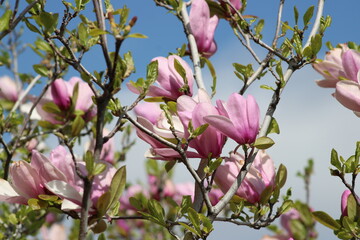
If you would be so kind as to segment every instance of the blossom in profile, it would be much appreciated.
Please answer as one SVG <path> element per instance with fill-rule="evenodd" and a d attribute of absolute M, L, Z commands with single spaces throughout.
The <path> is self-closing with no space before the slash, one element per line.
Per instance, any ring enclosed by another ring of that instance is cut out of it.
<path fill-rule="evenodd" d="M 151 60 L 158 62 L 158 76 L 155 84 L 150 86 L 147 95 L 153 97 L 161 97 L 172 100 L 175 100 L 182 95 L 187 95 L 192 96 L 194 79 L 192 70 L 188 64 L 180 57 L 176 55 L 171 55 L 166 58 L 164 57 L 157 57 Z M 130 91 L 139 94 L 143 89 L 136 87 L 136 84 L 129 82 L 127 85 Z M 178 64 L 180 64 L 185 72 L 185 79 L 179 74 L 175 67 L 176 60 Z"/>
<path fill-rule="evenodd" d="M 217 48 L 216 41 L 215 43 L 214 38 L 215 30 L 218 24 L 219 20 L 217 16 L 215 15 L 211 17 L 210 14 L 210 10 L 208 5 L 205 0 L 193 0 L 191 5 L 190 14 L 189 13 L 191 31 L 194 36 L 197 46 L 199 52 L 205 57 L 210 57 L 216 52 Z"/>
<path fill-rule="evenodd" d="M 220 115 L 219 111 L 216 107 L 211 104 L 211 100 L 207 93 L 201 89 L 199 89 L 198 95 L 193 98 L 186 96 L 182 96 L 178 99 L 177 104 L 177 111 L 180 119 L 184 127 L 185 131 L 185 137 L 188 138 L 190 134 L 187 130 L 191 121 L 192 125 L 194 129 L 206 124 L 205 117 L 211 115 Z M 210 155 L 212 158 L 219 157 L 222 151 L 223 147 L 225 143 L 225 137 L 222 133 L 212 126 L 208 126 L 205 131 L 194 139 L 190 141 L 189 146 L 197 150 L 199 157 L 204 158 L 208 158 Z"/>
<path fill-rule="evenodd" d="M 36 107 L 36 110 L 43 120 L 47 121 L 54 124 L 63 124 L 66 120 L 74 118 L 76 114 L 81 115 L 84 120 L 87 121 L 91 120 L 96 114 L 96 108 L 92 102 L 92 98 L 94 95 L 91 89 L 86 82 L 76 77 L 72 77 L 69 82 L 62 79 L 56 79 L 51 85 L 49 89 Z M 77 84 L 78 88 L 77 98 L 73 100 L 74 94 L 74 89 Z M 43 109 L 47 106 L 49 108 L 49 104 L 51 110 L 47 109 Z M 54 103 L 56 107 L 51 107 Z M 71 109 L 75 112 L 70 112 Z"/>
<path fill-rule="evenodd" d="M 217 106 L 221 115 L 211 115 L 204 117 L 205 121 L 222 133 L 230 138 L 234 140 L 239 144 L 250 144 L 254 142 L 256 138 L 259 129 L 260 111 L 257 103 L 254 97 L 250 95 L 246 98 L 237 93 L 232 93 L 226 103 L 220 100 L 217 101 Z"/>
<path fill-rule="evenodd" d="M 270 157 L 264 150 L 260 150 L 255 158 L 253 163 L 249 171 L 244 180 L 241 184 L 240 188 L 237 190 L 236 195 L 247 200 L 248 202 L 252 203 L 256 203 L 260 201 L 260 197 L 263 191 L 269 186 L 275 187 L 275 169 L 273 161 Z M 243 156 L 237 153 L 231 153 L 229 157 L 225 158 L 225 164 L 219 166 L 216 171 L 215 177 L 215 181 L 224 194 L 228 191 L 235 180 L 240 171 L 241 167 L 243 166 L 245 161 Z"/>

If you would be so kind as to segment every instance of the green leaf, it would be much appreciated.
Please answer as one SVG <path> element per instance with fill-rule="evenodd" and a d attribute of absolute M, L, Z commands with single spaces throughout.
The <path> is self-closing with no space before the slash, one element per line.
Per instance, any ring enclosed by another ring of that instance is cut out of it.
<path fill-rule="evenodd" d="M 278 211 L 281 215 L 282 214 L 289 210 L 293 207 L 293 202 L 290 200 L 285 200 L 287 201 L 283 202 L 282 206 L 281 206 Z"/>
<path fill-rule="evenodd" d="M 271 186 L 267 186 L 262 192 L 260 196 L 260 203 L 264 205 L 267 203 L 268 203 L 269 200 L 273 192 L 273 187 Z"/>
<path fill-rule="evenodd" d="M 73 137 L 79 136 L 79 135 L 81 131 L 84 127 L 85 126 L 85 122 L 83 118 L 79 115 L 77 115 L 74 120 L 71 126 L 71 133 Z"/>
<path fill-rule="evenodd" d="M 298 19 L 299 15 L 298 8 L 297 10 L 296 6 L 294 6 L 294 17 L 295 23 L 297 26 L 298 23 Z"/>
<path fill-rule="evenodd" d="M 15 214 L 13 213 L 12 213 L 8 215 L 7 218 L 10 223 L 14 225 L 17 225 L 18 224 L 18 220 Z"/>
<path fill-rule="evenodd" d="M 188 207 L 188 217 L 193 226 L 198 233 L 201 233 L 200 224 L 200 219 L 199 215 L 194 209 L 190 207 L 189 209 Z"/>
<path fill-rule="evenodd" d="M 195 234 L 199 237 L 201 237 L 201 233 L 200 233 L 195 229 L 191 227 L 185 223 L 181 222 L 178 223 L 189 231 Z M 192 237 L 190 238 L 189 236 L 189 239 L 193 239 Z"/>
<path fill-rule="evenodd" d="M 221 157 L 218 158 L 212 161 L 210 161 L 209 165 L 209 169 L 210 173 L 214 172 L 218 167 L 219 166 L 220 166 L 223 160 Z"/>
<path fill-rule="evenodd" d="M 78 34 L 81 45 L 86 46 L 87 46 L 87 43 L 89 35 L 88 31 L 88 27 L 86 27 L 84 23 L 80 23 L 78 27 Z"/>
<path fill-rule="evenodd" d="M 27 18 L 24 18 L 23 20 L 30 31 L 40 34 L 41 34 L 40 30 L 34 25 L 29 22 Z M 0 19 L 0 23 L 1 25 L 1 21 Z"/>
<path fill-rule="evenodd" d="M 152 61 L 147 67 L 147 73 L 146 77 L 147 85 L 149 86 L 154 83 L 157 79 L 158 75 L 158 61 Z"/>
<path fill-rule="evenodd" d="M 339 223 L 334 220 L 331 216 L 324 212 L 320 211 L 315 211 L 313 212 L 312 213 L 313 217 L 320 223 L 329 228 L 335 230 L 339 229 L 341 227 Z"/>
<path fill-rule="evenodd" d="M 165 164 L 165 168 L 166 172 L 170 172 L 176 164 L 178 162 L 176 161 L 169 161 Z"/>
<path fill-rule="evenodd" d="M 42 200 L 47 201 L 53 202 L 57 200 L 58 200 L 58 196 L 54 195 L 50 195 L 40 194 L 42 195 L 38 195 L 38 198 Z"/>
<path fill-rule="evenodd" d="M 92 152 L 89 150 L 88 150 L 85 155 L 84 158 L 85 165 L 87 170 L 89 174 L 93 174 L 92 173 L 94 169 L 94 158 Z"/>
<path fill-rule="evenodd" d="M 44 25 L 44 29 L 43 29 L 45 33 L 50 34 L 54 32 L 57 26 L 58 20 L 58 15 L 60 14 L 56 13 L 57 14 L 50 13 L 43 11 L 42 13 L 41 11 L 39 18 L 40 16 L 40 21 L 41 23 L 43 27 Z"/>
<path fill-rule="evenodd" d="M 209 234 L 214 229 L 212 224 L 210 220 L 207 217 L 200 213 L 199 216 L 203 226 L 202 231 L 206 233 L 207 234 Z"/>
<path fill-rule="evenodd" d="M 97 213 L 97 217 L 102 218 L 100 217 L 104 216 L 109 208 L 109 206 L 111 199 L 111 193 L 108 191 L 106 192 L 100 196 L 98 200 L 96 205 Z"/>
<path fill-rule="evenodd" d="M 90 229 L 96 234 L 101 233 L 106 231 L 107 227 L 107 225 L 104 219 L 102 219 L 98 221 L 95 226 L 94 226 Z"/>
<path fill-rule="evenodd" d="M 261 137 L 257 139 L 256 140 L 254 144 L 254 148 L 255 147 L 259 149 L 267 149 L 271 147 L 275 143 L 271 138 L 267 137 L 263 136 L 265 137 Z"/>
<path fill-rule="evenodd" d="M 0 32 L 4 31 L 9 29 L 9 22 L 12 15 L 12 11 L 11 9 L 7 9 L 4 14 L 0 17 Z"/>
<path fill-rule="evenodd" d="M 211 88 L 212 92 L 211 96 L 213 97 L 216 93 L 217 79 L 216 72 L 214 67 L 210 60 L 207 58 L 203 58 L 202 56 L 201 60 L 205 62 L 208 68 L 213 79 L 213 82 Z"/>
<path fill-rule="evenodd" d="M 188 84 L 187 83 L 187 81 L 186 72 L 184 68 L 179 61 L 175 58 L 174 59 L 174 67 L 176 71 L 177 71 L 184 81 L 184 83 Z"/>
<path fill-rule="evenodd" d="M 35 72 L 42 76 L 47 77 L 49 76 L 50 71 L 48 70 L 46 66 L 38 64 L 34 64 L 36 65 L 33 65 L 33 70 L 34 68 Z"/>
<path fill-rule="evenodd" d="M 353 195 L 351 193 L 348 197 L 347 202 L 347 210 L 348 218 L 352 221 L 354 221 L 356 217 L 359 213 L 359 209 L 358 209 L 356 201 Z"/>
<path fill-rule="evenodd" d="M 187 195 L 185 196 L 183 196 L 182 201 L 180 205 L 180 211 L 182 215 L 186 213 L 187 212 L 188 212 L 189 207 L 193 206 L 192 205 L 192 203 L 191 196 Z"/>
<path fill-rule="evenodd" d="M 30 198 L 27 203 L 28 203 L 29 207 L 33 210 L 39 210 L 47 207 L 48 206 L 47 202 L 39 199 L 31 198 Z"/>
<path fill-rule="evenodd" d="M 309 22 L 313 15 L 314 11 L 314 6 L 310 6 L 305 13 L 303 17 L 304 26 L 306 26 L 310 23 Z"/>
<path fill-rule="evenodd" d="M 311 38 L 311 47 L 313 55 L 316 56 L 319 51 L 321 50 L 322 44 L 322 36 L 320 34 L 316 34 L 315 36 Z"/>
<path fill-rule="evenodd" d="M 269 127 L 267 131 L 267 132 L 266 136 L 267 135 L 271 133 L 281 134 L 280 133 L 280 131 L 279 126 L 275 118 L 272 117 Z"/>
<path fill-rule="evenodd" d="M 195 138 L 200 135 L 204 132 L 205 132 L 209 125 L 210 124 L 205 124 L 203 125 L 202 125 L 196 128 L 193 133 L 192 136 L 193 134 L 193 138 Z"/>
<path fill-rule="evenodd" d="M 109 192 L 111 193 L 111 200 L 108 208 L 111 208 L 114 204 L 120 197 L 125 187 L 126 181 L 126 168 L 127 167 L 123 166 L 119 169 L 118 169 L 113 178 L 111 182 L 110 188 Z"/>
<path fill-rule="evenodd" d="M 276 175 L 276 185 L 280 187 L 278 188 L 282 188 L 285 184 L 287 179 L 287 171 L 286 167 L 282 164 L 280 164 L 279 168 Z"/>
<path fill-rule="evenodd" d="M 93 29 L 90 29 L 89 31 L 89 35 L 93 37 L 96 37 L 101 35 L 109 33 L 107 31 L 96 28 Z"/>
<path fill-rule="evenodd" d="M 53 102 L 48 102 L 44 104 L 43 103 L 42 109 L 47 112 L 50 113 L 56 114 L 57 115 L 61 115 L 63 113 L 57 105 Z"/>
<path fill-rule="evenodd" d="M 127 35 L 126 38 L 143 38 L 141 39 L 149 38 L 145 35 L 140 33 L 134 33 Z"/>
<path fill-rule="evenodd" d="M 94 176 L 98 175 L 105 171 L 106 167 L 106 164 L 102 163 L 96 163 L 94 166 L 94 168 L 92 172 L 93 173 L 88 173 Z"/>
<path fill-rule="evenodd" d="M 339 170 L 341 170 L 342 166 L 342 165 L 339 159 L 337 151 L 334 149 L 332 149 L 331 154 L 331 164 Z"/>

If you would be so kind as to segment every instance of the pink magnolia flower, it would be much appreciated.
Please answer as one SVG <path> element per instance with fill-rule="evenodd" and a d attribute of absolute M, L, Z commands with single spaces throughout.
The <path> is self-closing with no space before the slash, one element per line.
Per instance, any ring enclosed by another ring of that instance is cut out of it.
<path fill-rule="evenodd" d="M 4 77 L 0 77 L 0 99 L 4 99 L 8 101 L 15 102 L 18 100 L 20 90 L 18 84 L 8 76 L 2 76 Z"/>
<path fill-rule="evenodd" d="M 165 116 L 165 114 L 160 108 L 158 104 L 154 103 L 147 103 L 145 102 L 136 106 L 134 110 L 138 116 L 137 121 L 144 127 L 154 133 L 165 139 L 175 139 L 175 138 L 170 130 L 170 126 Z M 140 138 L 151 145 L 151 149 L 146 153 L 146 157 L 161 160 L 172 160 L 177 159 L 180 157 L 178 153 L 164 144 L 153 138 L 139 129 L 136 129 L 136 132 L 139 138 Z M 172 118 L 174 125 L 176 134 L 180 139 L 184 137 L 184 128 L 178 116 L 173 114 Z M 187 152 L 189 157 L 197 157 L 198 155 L 191 152 Z"/>
<path fill-rule="evenodd" d="M 314 69 L 322 75 L 323 75 L 324 79 L 316 81 L 320 87 L 331 88 L 335 88 L 337 83 L 342 80 L 346 80 L 353 81 L 358 83 L 358 73 L 360 69 L 360 53 L 355 50 L 349 48 L 343 44 L 339 48 L 335 48 L 328 52 L 326 56 L 324 61 L 320 61 L 314 64 L 313 65 Z"/>
<path fill-rule="evenodd" d="M 239 189 L 237 190 L 236 195 L 245 199 L 251 203 L 256 203 L 260 201 L 260 197 L 265 188 L 269 186 L 274 186 L 275 182 L 275 171 L 274 164 L 271 158 L 266 154 L 264 150 L 260 150 L 257 155 L 249 171 L 241 185 Z M 224 194 L 226 193 L 235 180 L 240 170 L 244 163 L 244 157 L 237 153 L 231 153 L 229 158 L 225 158 L 225 164 L 218 166 L 215 176 L 215 181 Z"/>
<path fill-rule="evenodd" d="M 73 191 L 66 191 L 70 189 L 58 189 L 65 197 L 66 195 L 69 200 L 81 203 L 81 196 L 78 191 L 80 190 L 75 184 L 75 178 L 74 165 L 71 158 L 66 157 L 66 150 L 61 145 L 52 151 L 49 159 L 42 154 L 35 150 L 32 151 L 32 155 L 31 162 L 19 161 L 12 164 L 10 168 L 11 183 L 0 178 L 0 201 L 12 203 L 27 204 L 27 201 L 31 198 L 38 198 L 38 195 L 43 194 L 51 194 L 52 190 L 49 186 L 50 183 L 60 181 L 68 183 L 72 185 Z"/>
<path fill-rule="evenodd" d="M 336 89 L 334 95 L 334 96 L 342 105 L 351 110 L 355 112 L 360 112 L 360 85 L 359 83 L 347 80 L 339 81 L 336 85 Z M 360 81 L 360 77 L 359 75 L 359 79 Z"/>
<path fill-rule="evenodd" d="M 80 78 L 74 77 L 67 82 L 62 79 L 58 79 L 54 81 L 37 106 L 36 109 L 39 115 L 45 120 L 54 124 L 61 124 L 70 116 L 67 116 L 69 111 L 71 107 L 71 99 L 73 95 L 73 91 L 76 84 L 78 84 L 79 88 L 78 95 L 74 109 L 81 113 L 84 120 L 88 121 L 92 119 L 96 114 L 96 108 L 93 104 L 92 99 L 91 99 L 94 95 L 88 84 L 83 81 Z M 52 113 L 48 112 L 43 109 L 43 105 L 50 102 L 54 102 L 59 108 L 62 111 L 58 113 Z"/>
<path fill-rule="evenodd" d="M 206 92 L 200 89 L 197 97 L 192 98 L 188 96 L 182 96 L 178 98 L 177 105 L 177 109 L 179 117 L 184 127 L 184 129 L 188 129 L 190 119 L 194 128 L 195 129 L 206 124 L 205 117 L 211 115 L 221 115 L 217 108 L 212 105 L 209 97 Z M 189 146 L 197 150 L 199 157 L 203 158 L 207 158 L 210 156 L 213 158 L 220 156 L 223 146 L 225 142 L 225 136 L 220 132 L 212 126 L 208 126 L 207 128 L 201 135 L 190 141 Z M 185 133 L 185 137 L 188 138 L 190 134 L 187 130 Z"/>
<path fill-rule="evenodd" d="M 216 52 L 217 48 L 216 42 L 214 40 L 214 36 L 215 30 L 218 24 L 219 20 L 217 16 L 210 17 L 210 10 L 208 5 L 205 0 L 193 0 L 192 3 L 190 12 L 189 16 L 190 20 L 190 24 L 191 30 L 195 38 L 198 50 L 202 54 L 206 57 L 210 57 Z"/>
<path fill-rule="evenodd" d="M 341 198 L 341 208 L 342 216 L 346 216 L 348 215 L 347 210 L 347 205 L 348 197 L 350 196 L 351 192 L 351 191 L 347 189 L 347 190 L 344 191 Z"/>
<path fill-rule="evenodd" d="M 240 0 L 230 0 L 230 2 L 235 9 L 239 11 L 240 9 L 241 11 L 242 5 L 242 1 Z M 223 0 L 219 0 L 220 4 L 223 8 L 223 9 L 227 11 L 228 7 L 228 4 Z M 230 10 L 231 14 L 235 14 L 237 12 L 232 8 L 230 6 Z M 227 13 L 226 15 L 228 15 Z"/>
<path fill-rule="evenodd" d="M 259 129 L 259 123 L 260 113 L 259 108 L 254 97 L 249 95 L 247 99 L 236 93 L 232 93 L 226 103 L 220 100 L 217 101 L 217 106 L 221 115 L 217 115 L 209 116 L 204 117 L 205 121 L 222 133 L 227 136 L 234 140 L 240 144 L 249 144 L 254 142 Z"/>
<path fill-rule="evenodd" d="M 163 57 L 157 57 L 151 60 L 154 61 L 158 61 L 158 76 L 156 82 L 158 86 L 154 85 L 150 86 L 149 91 L 147 94 L 148 96 L 157 97 L 164 97 L 171 100 L 176 100 L 179 96 L 183 95 L 187 95 L 192 96 L 193 86 L 194 81 L 192 69 L 190 67 L 182 58 L 176 55 L 171 55 L 167 58 Z M 181 75 L 175 70 L 175 59 L 179 62 L 184 69 L 186 74 L 186 79 L 188 87 L 187 91 L 184 90 L 185 82 Z M 140 93 L 142 89 L 137 89 L 130 81 L 127 85 L 130 90 L 135 93 Z"/>

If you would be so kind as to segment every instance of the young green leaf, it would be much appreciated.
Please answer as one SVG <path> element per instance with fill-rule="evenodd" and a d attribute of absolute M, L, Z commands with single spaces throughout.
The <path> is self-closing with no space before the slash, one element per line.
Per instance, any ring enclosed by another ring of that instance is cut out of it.
<path fill-rule="evenodd" d="M 315 211 L 313 212 L 312 213 L 313 217 L 320 223 L 329 228 L 335 230 L 339 229 L 341 227 L 339 223 L 332 218 L 331 216 L 324 212 L 320 211 Z"/>

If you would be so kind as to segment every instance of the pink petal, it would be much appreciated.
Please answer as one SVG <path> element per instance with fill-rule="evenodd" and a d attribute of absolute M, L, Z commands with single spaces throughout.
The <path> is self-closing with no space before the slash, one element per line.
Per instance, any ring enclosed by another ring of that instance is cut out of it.
<path fill-rule="evenodd" d="M 9 182 L 3 179 L 0 179 L 0 201 L 2 201 L 10 203 L 27 204 L 27 199 L 24 197 L 19 195 L 9 183 Z"/>
<path fill-rule="evenodd" d="M 31 165 L 35 170 L 36 168 L 43 182 L 48 182 L 54 180 L 67 181 L 67 179 L 63 173 L 52 164 L 48 158 L 36 150 L 33 150 L 32 152 Z"/>
<path fill-rule="evenodd" d="M 360 110 L 360 85 L 352 81 L 347 80 L 343 80 L 343 81 L 338 82 L 336 86 L 335 98 L 344 106 L 349 109 L 353 111 L 359 112 Z"/>

